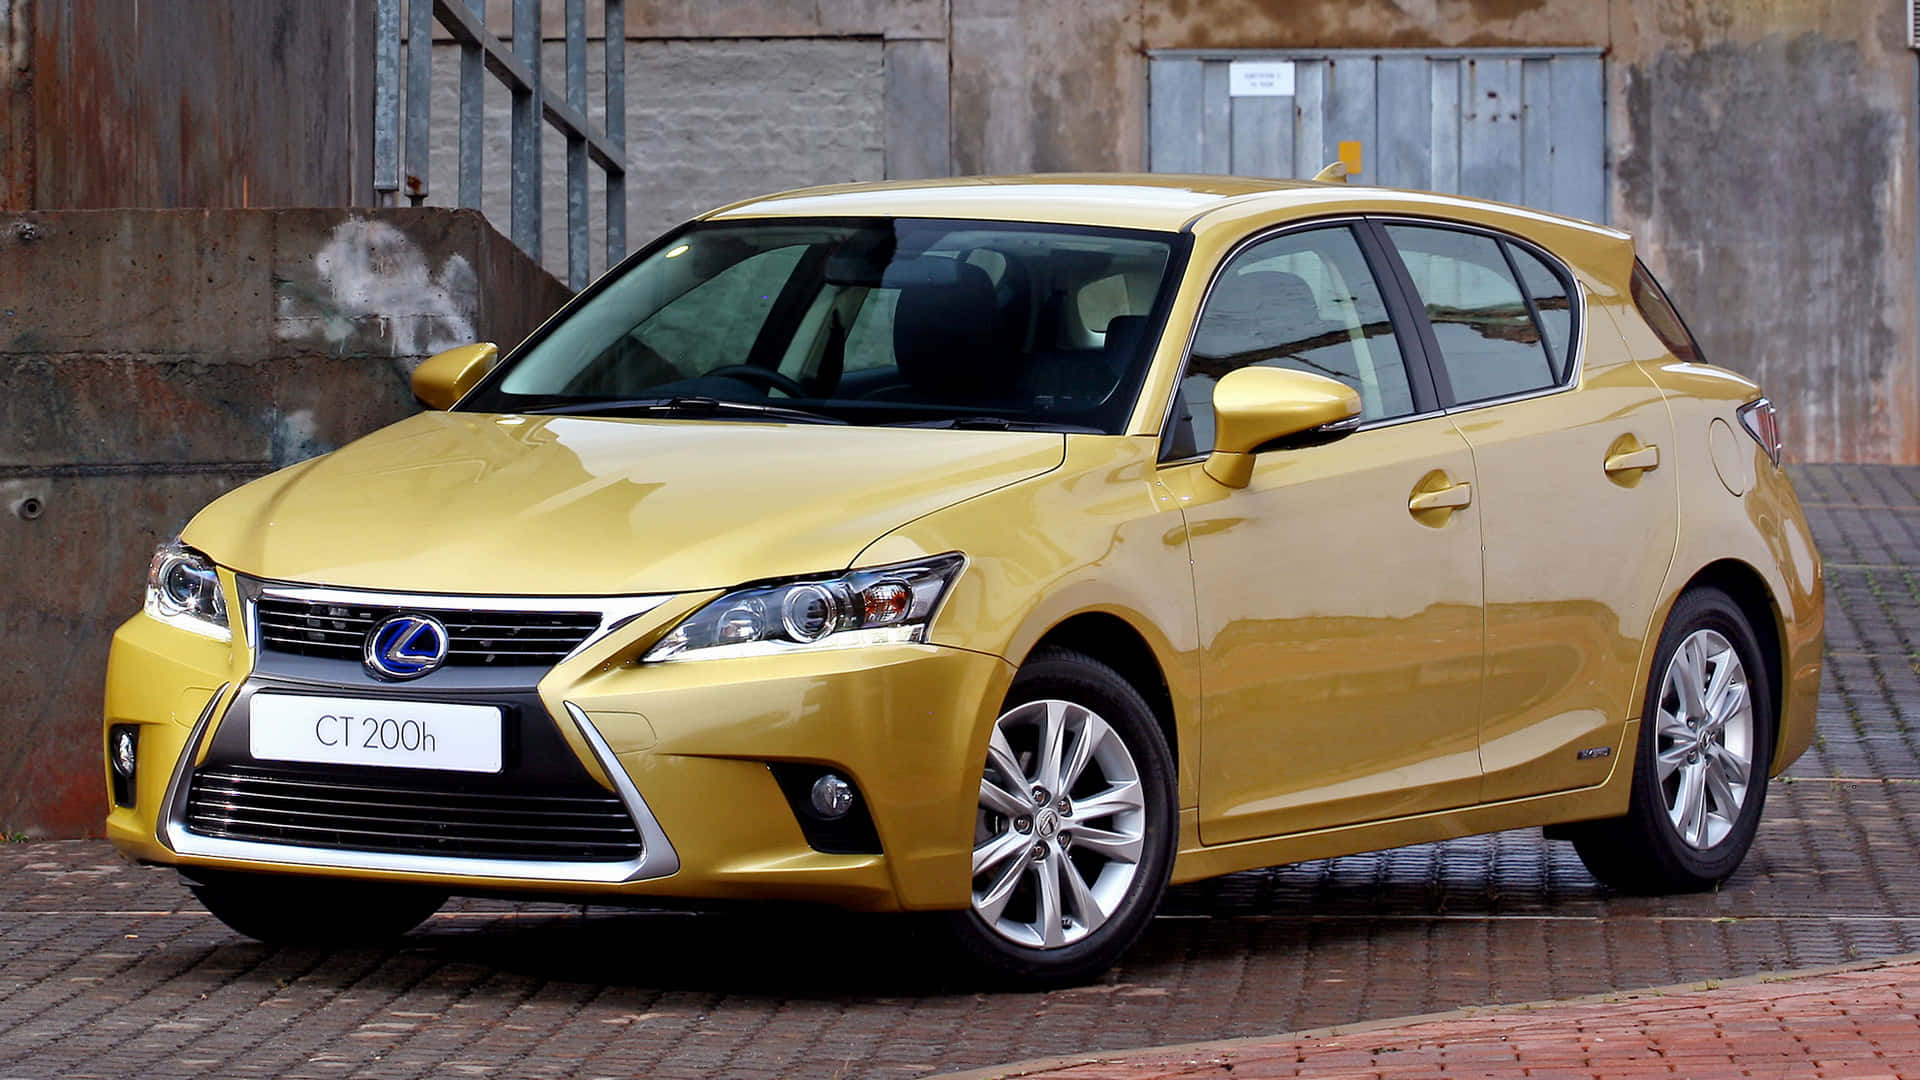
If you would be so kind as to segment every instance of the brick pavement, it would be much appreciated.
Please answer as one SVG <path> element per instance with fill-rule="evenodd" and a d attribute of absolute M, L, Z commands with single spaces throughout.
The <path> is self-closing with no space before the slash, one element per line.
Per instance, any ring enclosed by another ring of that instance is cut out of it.
<path fill-rule="evenodd" d="M 1319 1080 L 1412 1080 L 1438 1076 L 1510 1078 L 1525 1076 L 1585 1077 L 1606 1080 L 1681 1076 L 1698 1080 L 1722 1077 L 1920 1077 L 1920 956 L 1900 962 L 1789 976 L 1766 976 L 1501 1009 L 1465 1009 L 1446 1015 L 1360 1024 L 1281 1036 L 1166 1047 L 1126 1054 L 1040 1060 L 947 1075 L 940 1080 L 1173 1080 L 1309 1077 Z"/>
<path fill-rule="evenodd" d="M 1568 846 L 1525 830 L 1236 875 L 1175 890 L 1138 948 L 1101 984 L 1047 994 L 988 993 L 944 974 L 911 921 L 772 907 L 704 916 L 462 900 L 391 948 L 326 951 L 264 948 L 227 931 L 193 903 L 169 871 L 129 866 L 98 841 L 0 846 L 0 1078 L 66 1076 L 164 1078 L 190 1075 L 324 1077 L 586 1076 L 900 1078 L 1039 1057 L 1304 1030 L 1379 1019 L 1920 953 L 1920 739 L 1909 719 L 1920 714 L 1920 585 L 1920 469 L 1814 466 L 1798 476 L 1830 573 L 1830 658 L 1817 745 L 1771 793 L 1755 852 L 1719 893 L 1673 898 L 1614 897 L 1587 875 Z"/>

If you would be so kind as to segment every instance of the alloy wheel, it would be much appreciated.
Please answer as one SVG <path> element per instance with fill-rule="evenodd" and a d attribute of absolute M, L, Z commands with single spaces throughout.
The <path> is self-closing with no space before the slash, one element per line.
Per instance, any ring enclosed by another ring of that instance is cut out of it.
<path fill-rule="evenodd" d="M 979 919 L 1000 937 L 1023 947 L 1049 949 L 1072 945 L 1098 930 L 1118 911 L 1139 868 L 1144 848 L 1147 819 L 1144 791 L 1135 758 L 1120 735 L 1093 710 L 1069 701 L 1050 699 L 1020 704 L 996 720 L 981 781 L 972 864 L 972 909 Z"/>
<path fill-rule="evenodd" d="M 1658 699 L 1654 745 L 1657 781 L 1664 798 L 1668 818 L 1680 839 L 1695 850 L 1712 849 L 1730 834 L 1747 799 L 1753 773 L 1755 720 L 1746 671 L 1733 645 L 1720 632 L 1703 628 L 1688 635 L 1670 658 Z"/>

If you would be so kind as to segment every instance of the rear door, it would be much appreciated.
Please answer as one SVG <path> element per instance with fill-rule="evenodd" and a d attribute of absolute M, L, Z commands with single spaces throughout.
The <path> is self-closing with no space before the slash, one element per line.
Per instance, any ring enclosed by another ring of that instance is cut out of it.
<path fill-rule="evenodd" d="M 1485 776 L 1483 802 L 1585 787 L 1605 780 L 1619 754 L 1625 721 L 1639 714 L 1641 691 L 1635 684 L 1641 645 L 1676 542 L 1677 502 L 1671 419 L 1655 384 L 1619 349 L 1617 332 L 1605 319 L 1588 326 L 1579 285 L 1564 265 L 1530 244 L 1490 232 L 1420 221 L 1382 221 L 1381 232 L 1398 256 L 1407 284 L 1427 316 L 1423 334 L 1441 400 L 1473 451 L 1485 562 L 1486 676 L 1480 752 Z"/>

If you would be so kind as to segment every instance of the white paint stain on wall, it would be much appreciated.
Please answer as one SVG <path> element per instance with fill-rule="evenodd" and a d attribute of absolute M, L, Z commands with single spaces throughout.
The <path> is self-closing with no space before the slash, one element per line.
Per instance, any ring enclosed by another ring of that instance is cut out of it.
<path fill-rule="evenodd" d="M 327 242 L 313 255 L 311 280 L 282 280 L 277 287 L 276 333 L 282 340 L 307 342 L 335 353 L 376 353 L 415 359 L 473 341 L 479 290 L 478 276 L 463 255 L 449 255 L 436 270 L 429 255 L 401 230 L 385 222 L 353 218 L 334 227 Z"/>

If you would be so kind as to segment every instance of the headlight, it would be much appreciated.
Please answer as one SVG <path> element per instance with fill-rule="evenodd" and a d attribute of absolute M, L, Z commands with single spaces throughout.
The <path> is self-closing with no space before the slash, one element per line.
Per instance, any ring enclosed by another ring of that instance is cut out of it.
<path fill-rule="evenodd" d="M 946 592 L 965 565 L 964 556 L 952 553 L 913 562 L 850 572 L 834 577 L 737 590 L 712 602 L 684 620 L 645 655 L 646 662 L 770 654 L 801 649 L 849 647 L 885 643 L 923 642 L 928 626 Z"/>
<path fill-rule="evenodd" d="M 160 547 L 151 562 L 145 596 L 145 611 L 154 618 L 170 625 L 224 641 L 231 640 L 227 611 L 219 580 L 212 562 L 194 549 L 174 541 Z"/>

